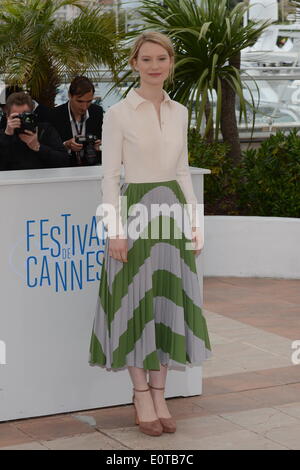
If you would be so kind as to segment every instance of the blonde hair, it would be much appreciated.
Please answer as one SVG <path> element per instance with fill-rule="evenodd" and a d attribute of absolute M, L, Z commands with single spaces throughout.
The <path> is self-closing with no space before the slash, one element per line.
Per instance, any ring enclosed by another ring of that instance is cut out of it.
<path fill-rule="evenodd" d="M 148 31 L 140 34 L 136 39 L 131 49 L 129 57 L 128 62 L 132 69 L 134 70 L 134 65 L 133 63 L 134 59 L 137 60 L 138 54 L 141 47 L 145 42 L 150 42 L 158 44 L 164 48 L 168 53 L 171 60 L 171 65 L 168 80 L 173 81 L 174 73 L 174 58 L 175 54 L 172 42 L 168 36 L 162 33 L 155 31 Z"/>

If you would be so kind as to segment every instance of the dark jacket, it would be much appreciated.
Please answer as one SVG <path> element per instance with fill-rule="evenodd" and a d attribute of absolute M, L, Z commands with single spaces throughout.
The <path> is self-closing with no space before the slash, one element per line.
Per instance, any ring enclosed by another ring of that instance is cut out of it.
<path fill-rule="evenodd" d="M 0 170 L 19 170 L 30 169 L 53 168 L 70 166 L 69 162 L 70 158 L 65 148 L 57 131 L 48 123 L 38 123 L 38 139 L 40 143 L 40 150 L 37 152 L 32 150 L 23 142 L 19 138 L 15 133 L 13 136 L 6 135 L 4 130 L 0 130 Z"/>
<path fill-rule="evenodd" d="M 63 142 L 73 138 L 72 128 L 71 125 L 68 108 L 68 102 L 67 102 L 50 110 L 51 115 L 50 119 L 52 124 L 56 129 L 60 135 Z M 86 134 L 95 135 L 98 139 L 102 139 L 103 108 L 99 105 L 91 104 L 88 109 L 89 117 L 86 122 Z M 76 166 L 78 165 L 75 156 L 72 152 L 72 165 Z M 97 152 L 98 155 L 96 164 L 101 164 L 101 152 Z"/>

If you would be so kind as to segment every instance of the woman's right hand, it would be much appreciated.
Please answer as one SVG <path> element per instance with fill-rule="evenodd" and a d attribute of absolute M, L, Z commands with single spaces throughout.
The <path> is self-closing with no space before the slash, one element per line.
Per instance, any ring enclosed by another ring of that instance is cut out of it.
<path fill-rule="evenodd" d="M 109 255 L 118 260 L 122 262 L 126 262 L 128 261 L 127 257 L 128 251 L 128 240 L 124 238 L 112 237 L 110 237 L 108 241 L 109 245 Z"/>

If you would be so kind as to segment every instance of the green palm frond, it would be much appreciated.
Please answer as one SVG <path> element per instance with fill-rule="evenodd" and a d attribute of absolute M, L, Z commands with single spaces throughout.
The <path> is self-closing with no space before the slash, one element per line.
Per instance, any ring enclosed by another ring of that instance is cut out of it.
<path fill-rule="evenodd" d="M 37 97 L 50 78 L 57 84 L 65 77 L 78 73 L 83 73 L 88 69 L 98 69 L 103 65 L 108 66 L 115 77 L 118 64 L 122 55 L 118 42 L 121 36 L 116 34 L 114 13 L 105 12 L 102 7 L 90 9 L 85 6 L 78 0 L 5 0 L 0 3 L 0 73 L 5 75 L 7 82 L 13 84 L 26 84 Z M 57 10 L 66 5 L 73 5 L 79 9 L 79 15 L 73 21 L 57 21 L 54 15 Z"/>

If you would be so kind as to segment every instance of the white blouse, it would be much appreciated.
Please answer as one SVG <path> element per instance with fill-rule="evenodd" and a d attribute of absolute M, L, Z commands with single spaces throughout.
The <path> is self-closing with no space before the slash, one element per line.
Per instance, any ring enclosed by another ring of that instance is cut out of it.
<path fill-rule="evenodd" d="M 143 98 L 132 88 L 128 93 L 126 97 L 110 107 L 104 115 L 102 131 L 102 168 L 103 172 L 102 187 L 102 202 L 106 204 L 112 204 L 116 211 L 117 219 L 119 219 L 120 209 L 119 205 L 121 164 L 124 163 L 125 177 L 125 183 L 157 182 L 162 181 L 177 180 L 188 203 L 192 204 L 192 210 L 193 218 L 192 225 L 196 227 L 196 208 L 197 200 L 194 192 L 188 164 L 187 134 L 188 116 L 188 111 L 186 107 L 170 98 L 167 92 L 163 89 L 164 99 L 160 106 L 161 127 L 154 104 L 150 101 Z M 122 233 L 122 226 L 116 233 Z"/>

